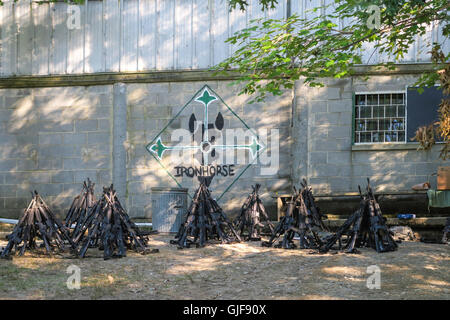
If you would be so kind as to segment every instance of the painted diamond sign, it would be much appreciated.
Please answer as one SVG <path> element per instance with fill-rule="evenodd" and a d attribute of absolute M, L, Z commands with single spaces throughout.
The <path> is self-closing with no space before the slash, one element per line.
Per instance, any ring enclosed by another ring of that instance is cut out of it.
<path fill-rule="evenodd" d="M 254 163 L 266 146 L 257 135 L 238 114 L 234 112 L 215 91 L 206 85 L 191 98 L 146 147 L 149 152 L 179 187 L 183 187 L 187 180 L 199 176 L 215 176 L 213 183 L 225 188 L 218 200 L 226 193 L 250 166 Z"/>

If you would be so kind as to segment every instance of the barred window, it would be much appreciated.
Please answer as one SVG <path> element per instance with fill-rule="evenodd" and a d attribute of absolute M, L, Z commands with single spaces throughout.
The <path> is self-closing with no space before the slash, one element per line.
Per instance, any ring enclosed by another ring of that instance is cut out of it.
<path fill-rule="evenodd" d="M 354 143 L 374 143 L 397 142 L 406 142 L 406 121 L 405 92 L 397 93 L 374 93 L 366 94 L 359 93 L 355 94 L 354 119 Z"/>

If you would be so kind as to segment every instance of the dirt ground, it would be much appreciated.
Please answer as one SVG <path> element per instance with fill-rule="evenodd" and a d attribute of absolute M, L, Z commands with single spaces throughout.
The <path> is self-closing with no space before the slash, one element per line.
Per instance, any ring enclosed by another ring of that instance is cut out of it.
<path fill-rule="evenodd" d="M 11 260 L 0 259 L 0 299 L 450 299 L 450 246 L 415 242 L 402 242 L 397 252 L 377 253 L 371 249 L 361 249 L 361 254 L 310 254 L 310 250 L 289 250 L 261 247 L 260 242 L 213 245 L 198 249 L 194 248 L 179 250 L 168 242 L 174 237 L 165 235 L 153 235 L 150 246 L 161 249 L 159 253 L 144 256 L 130 251 L 126 258 L 103 261 L 101 250 L 89 249 L 87 258 L 83 259 L 57 256 L 51 257 L 27 254 L 23 257 L 15 257 Z M 377 265 L 381 271 L 381 289 L 368 289 L 366 284 L 368 279 L 367 266 Z M 68 289 L 66 283 L 69 276 L 66 269 L 71 265 L 79 266 L 81 273 L 81 289 Z M 7 243 L 0 240 L 0 247 Z"/>

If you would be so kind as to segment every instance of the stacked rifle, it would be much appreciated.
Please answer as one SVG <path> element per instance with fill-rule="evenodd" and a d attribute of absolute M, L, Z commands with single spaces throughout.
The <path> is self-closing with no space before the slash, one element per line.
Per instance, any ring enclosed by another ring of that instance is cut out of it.
<path fill-rule="evenodd" d="M 186 214 L 184 221 L 175 237 L 176 240 L 171 240 L 171 244 L 177 244 L 179 248 L 188 248 L 192 245 L 203 248 L 208 240 L 218 240 L 222 243 L 229 243 L 241 240 L 239 236 L 226 216 L 223 211 L 217 203 L 212 197 L 208 187 L 211 181 L 212 177 L 199 177 L 200 185 L 196 191 L 190 206 Z"/>
<path fill-rule="evenodd" d="M 90 208 L 95 204 L 96 200 L 94 194 L 94 189 L 95 183 L 92 183 L 88 177 L 87 181 L 88 182 L 84 181 L 81 193 L 75 197 L 67 214 L 65 220 L 65 226 L 69 228 L 73 225 L 81 226 L 87 215 Z"/>
<path fill-rule="evenodd" d="M 244 238 L 247 241 L 261 241 L 260 233 L 261 229 L 266 226 L 261 222 L 263 218 L 272 233 L 274 231 L 274 227 L 270 221 L 265 209 L 260 198 L 258 193 L 260 188 L 260 184 L 256 184 L 255 186 L 252 186 L 253 190 L 251 194 L 249 195 L 241 208 L 240 214 L 234 222 L 235 226 L 237 226 L 237 230 L 239 233 L 240 237 Z"/>
<path fill-rule="evenodd" d="M 315 204 L 311 188 L 304 178 L 301 184 L 302 188 L 298 193 L 294 187 L 294 193 L 287 205 L 286 213 L 282 218 L 273 231 L 269 241 L 262 242 L 262 246 L 271 247 L 280 236 L 284 237 L 274 247 L 289 249 L 293 249 L 297 247 L 294 243 L 294 238 L 297 234 L 299 238 L 299 245 L 301 249 L 316 249 L 322 246 L 323 242 L 319 235 L 320 231 L 327 231 L 322 219 L 326 217 L 321 214 L 319 209 Z"/>
<path fill-rule="evenodd" d="M 150 250 L 147 245 L 148 239 L 147 235 L 140 231 L 138 227 L 131 221 L 128 215 L 118 200 L 116 192 L 112 185 L 108 188 L 103 188 L 103 195 L 89 210 L 83 221 L 79 220 L 75 227 L 72 237 L 76 246 L 80 248 L 78 253 L 81 258 L 85 257 L 88 248 L 98 246 L 104 253 L 105 260 L 115 257 L 119 258 L 126 256 L 126 250 L 131 249 L 144 254 L 158 252 L 157 249 Z"/>
<path fill-rule="evenodd" d="M 450 217 L 448 217 L 446 221 L 446 225 L 443 231 L 443 236 L 441 242 L 444 244 L 446 244 L 450 242 L 450 238 L 449 240 L 448 235 L 450 232 Z"/>
<path fill-rule="evenodd" d="M 36 240 L 39 239 L 43 241 L 43 246 L 48 254 L 52 254 L 53 249 L 57 248 L 61 251 L 65 250 L 68 243 L 73 250 L 75 248 L 67 229 L 58 220 L 44 201 L 36 191 L 32 195 L 32 199 L 30 203 L 10 235 L 7 235 L 8 243 L 1 254 L 1 258 L 8 257 L 14 250 L 19 252 L 21 257 L 27 249 L 37 249 L 37 245 Z"/>
<path fill-rule="evenodd" d="M 393 251 L 397 249 L 397 245 L 385 223 L 385 219 L 382 215 L 381 209 L 377 201 L 374 193 L 370 185 L 369 179 L 367 179 L 367 183 L 366 193 L 362 194 L 360 186 L 359 189 L 361 199 L 359 209 L 352 215 L 345 222 L 334 235 L 328 238 L 326 244 L 320 247 L 319 251 L 323 253 L 328 252 L 338 241 L 338 250 L 345 249 L 347 253 L 354 253 L 358 252 L 356 248 L 359 248 L 364 246 L 371 247 L 379 252 Z"/>

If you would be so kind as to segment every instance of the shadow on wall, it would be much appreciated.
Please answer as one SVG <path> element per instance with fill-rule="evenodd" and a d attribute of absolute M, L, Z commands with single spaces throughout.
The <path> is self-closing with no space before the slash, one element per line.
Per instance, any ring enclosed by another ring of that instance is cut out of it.
<path fill-rule="evenodd" d="M 110 165 L 111 148 L 110 143 L 110 118 L 112 107 L 111 88 L 107 86 L 25 89 L 1 89 L 0 128 L 0 208 L 2 217 L 17 217 L 24 208 L 23 205 L 30 200 L 30 191 L 36 189 L 59 215 L 63 215 L 60 211 L 68 208 L 73 197 L 81 191 L 81 182 L 88 177 L 97 182 L 97 186 L 109 184 L 111 180 Z"/>
<path fill-rule="evenodd" d="M 261 174 L 261 167 L 272 164 L 257 163 L 247 170 L 220 202 L 224 210 L 236 213 L 245 199 L 245 195 L 251 191 L 251 186 L 257 182 L 262 184 L 263 197 L 269 208 L 271 201 L 275 207 L 275 201 L 270 195 L 278 191 L 282 193 L 289 192 L 291 187 L 290 176 L 290 153 L 291 143 L 290 138 L 291 92 L 287 92 L 284 96 L 271 98 L 266 104 L 248 104 L 250 97 L 238 94 L 241 88 L 237 86 L 229 87 L 230 82 L 205 82 L 130 84 L 127 87 L 127 140 L 125 146 L 127 150 L 127 192 L 129 199 L 129 210 L 133 216 L 149 217 L 151 205 L 151 187 L 177 187 L 175 183 L 147 151 L 144 147 L 154 139 L 169 122 L 193 96 L 200 89 L 207 84 L 222 97 L 229 106 L 254 130 L 274 129 L 279 132 L 279 140 L 276 150 L 271 150 L 271 144 L 267 143 L 267 157 L 270 162 L 270 155 L 276 152 L 278 168 L 269 175 Z M 232 177 L 218 177 L 211 187 L 213 194 L 218 198 L 232 181 Z M 179 180 L 183 187 L 188 187 L 191 194 L 198 185 L 196 178 L 184 178 Z M 162 162 L 174 175 L 175 173 L 169 157 L 163 157 Z M 162 143 L 172 143 L 170 132 L 162 135 Z M 190 114 L 182 114 L 181 119 L 188 118 Z M 180 121 L 175 128 L 183 126 L 184 122 Z M 225 122 L 225 129 L 229 126 L 233 127 L 231 123 Z M 169 131 L 174 129 L 169 126 Z"/>

